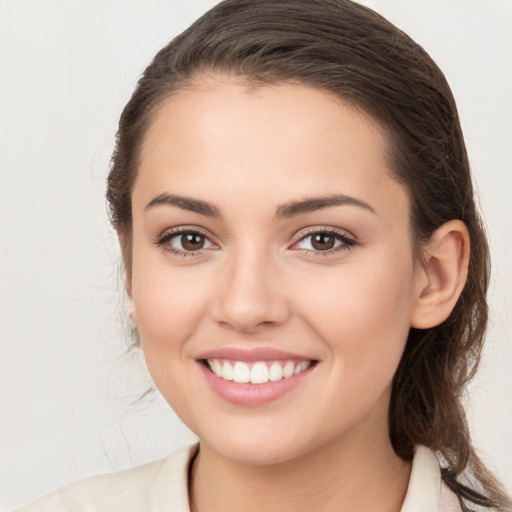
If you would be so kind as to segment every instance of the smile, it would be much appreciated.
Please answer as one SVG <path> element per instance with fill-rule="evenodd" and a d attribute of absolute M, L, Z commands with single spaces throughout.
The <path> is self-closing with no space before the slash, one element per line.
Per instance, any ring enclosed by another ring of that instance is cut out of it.
<path fill-rule="evenodd" d="M 320 361 L 315 359 L 311 359 L 306 355 L 289 352 L 270 347 L 251 348 L 229 347 L 223 347 L 198 354 L 196 360 L 198 369 L 203 376 L 210 389 L 223 400 L 239 406 L 261 406 L 285 396 L 298 387 L 303 387 L 302 383 L 311 379 Z"/>
<path fill-rule="evenodd" d="M 306 370 L 311 366 L 312 361 L 259 361 L 253 362 L 235 361 L 231 361 L 219 359 L 207 359 L 206 361 L 211 371 L 218 377 L 226 381 L 232 381 L 239 383 L 264 384 L 268 382 L 274 382 L 289 378 Z"/>

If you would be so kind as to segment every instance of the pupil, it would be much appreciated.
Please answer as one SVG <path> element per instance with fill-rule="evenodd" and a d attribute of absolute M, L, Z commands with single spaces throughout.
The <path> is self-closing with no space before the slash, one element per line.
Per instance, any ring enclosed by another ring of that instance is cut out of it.
<path fill-rule="evenodd" d="M 182 245 L 184 249 L 189 250 L 196 250 L 201 249 L 204 245 L 204 236 L 197 234 L 186 234 L 182 236 Z"/>
<path fill-rule="evenodd" d="M 316 234 L 313 238 L 312 244 L 315 249 L 322 250 L 327 250 L 333 248 L 335 241 L 333 236 L 326 234 Z"/>

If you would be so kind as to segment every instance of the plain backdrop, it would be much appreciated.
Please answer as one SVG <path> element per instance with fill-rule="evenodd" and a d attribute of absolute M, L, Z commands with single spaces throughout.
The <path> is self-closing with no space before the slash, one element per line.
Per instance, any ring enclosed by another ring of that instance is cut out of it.
<path fill-rule="evenodd" d="M 104 199 L 105 181 L 119 115 L 139 75 L 157 50 L 215 2 L 200 0 L 135 1 L 131 0 L 4 0 L 0 2 L 0 344 L 0 508 L 10 509 L 74 480 L 100 472 L 116 470 L 158 458 L 194 439 L 156 392 L 138 401 L 151 384 L 138 351 L 126 352 L 129 342 L 122 282 L 119 278 L 119 255 L 114 234 L 108 224 Z M 512 492 L 512 265 L 512 2 L 508 0 L 367 0 L 367 4 L 381 12 L 425 47 L 445 72 L 457 99 L 477 188 L 492 246 L 493 278 L 490 294 L 491 318 L 487 347 L 481 369 L 469 391 L 468 412 L 475 443 L 485 459 Z"/>

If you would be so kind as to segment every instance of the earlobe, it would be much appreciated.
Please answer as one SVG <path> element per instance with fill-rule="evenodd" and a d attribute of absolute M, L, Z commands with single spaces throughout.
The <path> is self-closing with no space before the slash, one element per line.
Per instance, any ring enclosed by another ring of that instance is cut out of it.
<path fill-rule="evenodd" d="M 137 325 L 138 324 L 137 319 L 136 313 L 134 308 L 132 306 L 132 308 L 129 314 L 130 321 L 135 325 Z"/>
<path fill-rule="evenodd" d="M 418 266 L 416 281 L 415 297 L 411 317 L 411 328 L 426 329 L 438 325 L 448 318 L 456 303 L 464 287 L 467 276 L 470 252 L 470 244 L 468 231 L 464 223 L 458 220 L 453 220 L 444 224 L 433 233 L 431 239 L 423 251 L 424 263 Z"/>
<path fill-rule="evenodd" d="M 128 233 L 117 230 L 118 241 L 121 249 L 124 271 L 125 287 L 125 291 L 131 304 L 129 315 L 130 320 L 132 324 L 137 325 L 138 323 L 135 307 L 133 302 L 132 289 L 132 242 L 131 231 Z"/>

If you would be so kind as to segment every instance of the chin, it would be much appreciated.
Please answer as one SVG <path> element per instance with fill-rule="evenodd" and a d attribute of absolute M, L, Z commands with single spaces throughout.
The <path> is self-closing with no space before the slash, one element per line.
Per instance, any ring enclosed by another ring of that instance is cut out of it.
<path fill-rule="evenodd" d="M 281 433 L 279 431 L 270 429 L 265 432 L 259 432 L 256 430 L 247 430 L 243 433 L 238 432 L 234 434 L 226 431 L 223 436 L 217 436 L 213 439 L 211 434 L 201 439 L 217 454 L 222 457 L 241 464 L 258 465 L 270 465 L 288 462 L 298 457 L 310 448 L 304 439 L 297 439 Z"/>
<path fill-rule="evenodd" d="M 282 446 L 263 446 L 258 443 L 234 443 L 232 442 L 220 447 L 215 451 L 220 455 L 228 459 L 241 464 L 266 466 L 264 465 L 272 465 L 286 462 L 294 458 L 295 454 L 291 452 Z"/>

